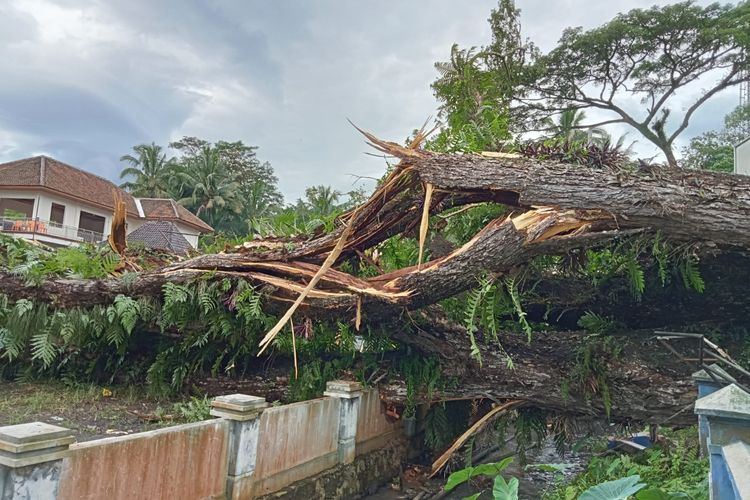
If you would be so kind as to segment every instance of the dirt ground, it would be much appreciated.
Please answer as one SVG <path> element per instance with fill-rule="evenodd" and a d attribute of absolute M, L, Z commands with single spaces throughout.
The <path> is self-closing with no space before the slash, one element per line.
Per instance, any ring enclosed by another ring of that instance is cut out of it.
<path fill-rule="evenodd" d="M 148 430 L 173 424 L 173 418 L 168 417 L 174 402 L 148 397 L 140 388 L 109 388 L 87 385 L 71 387 L 56 383 L 28 383 L 0 382 L 0 425 L 10 425 L 35 421 L 40 421 L 69 428 L 74 431 L 78 441 L 82 441 Z"/>
<path fill-rule="evenodd" d="M 224 377 L 207 378 L 194 382 L 189 393 L 167 398 L 152 396 L 144 386 L 100 386 L 92 384 L 69 386 L 59 382 L 35 382 L 29 383 L 0 381 L 0 426 L 39 421 L 72 429 L 78 441 L 82 441 L 140 432 L 182 423 L 210 418 L 210 399 L 215 396 L 236 393 L 264 396 L 271 403 L 285 399 L 287 380 L 282 376 L 263 377 L 252 376 L 244 379 L 232 379 Z"/>

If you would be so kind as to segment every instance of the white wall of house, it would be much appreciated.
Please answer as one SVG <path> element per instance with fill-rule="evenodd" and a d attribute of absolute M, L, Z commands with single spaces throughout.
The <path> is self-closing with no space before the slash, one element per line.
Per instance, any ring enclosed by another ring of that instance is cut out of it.
<path fill-rule="evenodd" d="M 735 169 L 735 173 L 750 175 L 750 137 L 735 147 L 734 165 Z"/>
<path fill-rule="evenodd" d="M 0 189 L 0 198 L 34 199 L 34 206 L 31 218 L 35 218 L 45 223 L 46 227 L 46 234 L 18 234 L 26 238 L 32 238 L 48 243 L 63 245 L 75 244 L 79 239 L 77 233 L 81 211 L 100 216 L 105 220 L 103 234 L 105 238 L 110 233 L 113 214 L 111 210 L 101 208 L 52 194 L 45 191 L 29 189 Z M 174 221 L 176 226 L 186 239 L 195 249 L 198 245 L 199 231 L 193 227 L 178 221 Z M 53 203 L 65 206 L 62 228 L 50 223 L 52 206 Z M 142 226 L 147 221 L 128 215 L 127 222 L 127 234 Z"/>
<path fill-rule="evenodd" d="M 198 248 L 199 231 L 196 229 L 180 222 L 175 222 L 175 224 L 179 230 L 185 238 L 190 244 L 194 248 Z"/>
<path fill-rule="evenodd" d="M 31 190 L 22 190 L 0 189 L 0 198 L 13 198 L 34 199 L 34 206 L 32 218 L 37 218 L 47 224 L 47 235 L 36 235 L 40 240 L 54 243 L 69 244 L 65 242 L 53 241 L 57 238 L 69 240 L 77 240 L 76 233 L 78 228 L 81 210 L 104 218 L 104 233 L 105 237 L 110 231 L 112 219 L 112 212 L 105 209 L 52 194 L 45 191 Z M 62 228 L 49 224 L 53 202 L 65 207 Z"/>
<path fill-rule="evenodd" d="M 129 234 L 143 225 L 146 221 L 145 219 L 141 219 L 128 215 L 126 222 L 126 233 Z"/>

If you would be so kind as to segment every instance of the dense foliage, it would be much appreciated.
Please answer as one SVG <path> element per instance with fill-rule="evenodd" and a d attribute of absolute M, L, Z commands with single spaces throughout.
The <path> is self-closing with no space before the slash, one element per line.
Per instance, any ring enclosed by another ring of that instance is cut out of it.
<path fill-rule="evenodd" d="M 221 141 L 213 143 L 194 137 L 185 137 L 168 145 L 179 154 L 170 158 L 162 147 L 153 143 L 134 146 L 132 154 L 122 156 L 121 160 L 129 165 L 121 171 L 121 178 L 127 179 L 121 186 L 139 197 L 166 197 L 175 199 L 214 228 L 218 234 L 208 236 L 205 244 L 210 245 L 217 239 L 222 242 L 227 237 L 239 239 L 247 235 L 278 236 L 308 233 L 320 228 L 331 229 L 334 217 L 362 201 L 366 195 L 361 189 L 344 194 L 326 185 L 313 186 L 306 189 L 304 198 L 291 205 L 284 205 L 283 197 L 278 188 L 278 180 L 271 165 L 258 159 L 256 146 L 249 146 L 240 141 L 233 142 Z"/>
<path fill-rule="evenodd" d="M 575 87 L 583 78 L 602 83 L 601 73 L 618 61 L 597 51 L 621 37 L 643 64 L 618 77 L 617 86 L 634 77 L 649 100 L 669 90 L 652 81 L 665 70 L 654 66 L 661 49 L 636 43 L 644 34 L 633 26 L 653 14 L 649 27 L 660 33 L 673 28 L 678 37 L 698 39 L 693 57 L 681 46 L 680 81 L 693 81 L 701 71 L 682 67 L 704 59 L 706 52 L 741 39 L 732 29 L 713 45 L 705 39 L 742 10 L 714 6 L 701 8 L 684 3 L 685 17 L 665 8 L 631 12 L 591 32 L 569 30 L 555 50 L 544 57 L 520 35 L 519 13 L 510 0 L 503 0 L 491 16 L 493 42 L 483 50 L 452 48 L 450 62 L 438 64 L 439 78 L 433 85 L 445 124 L 426 148 L 443 152 L 514 151 L 525 156 L 623 172 L 648 166 L 632 163 L 622 141 L 614 141 L 601 130 L 587 127 Z M 188 283 L 165 283 L 156 298 L 137 298 L 120 293 L 110 305 L 62 309 L 26 298 L 14 301 L 0 294 L 0 376 L 21 379 L 40 377 L 147 384 L 155 392 L 179 391 L 204 374 L 240 376 L 259 368 L 258 341 L 275 324 L 277 311 L 266 307 L 271 290 L 240 278 L 225 278 L 210 272 Z M 567 377 L 556 381 L 564 395 L 599 400 L 608 415 L 613 405 L 610 370 L 621 358 L 621 339 L 614 336 L 623 326 L 600 311 L 578 312 L 573 325 L 564 325 L 547 310 L 530 314 L 528 305 L 538 300 L 536 286 L 546 280 L 570 279 L 603 290 L 616 300 L 619 283 L 637 303 L 643 301 L 649 287 L 683 287 L 700 294 L 707 287 L 698 269 L 698 258 L 692 245 L 676 245 L 655 234 L 645 234 L 594 249 L 573 251 L 563 256 L 543 257 L 502 277 L 481 273 L 473 289 L 439 303 L 440 312 L 463 327 L 473 361 L 483 369 L 483 348 L 497 349 L 512 370 L 515 359 L 504 350 L 504 336 L 519 335 L 523 342 L 534 342 L 539 332 L 578 328 L 586 331 L 566 365 Z M 188 137 L 169 145 L 179 154 L 171 159 L 157 144 L 135 146 L 133 155 L 125 156 L 124 186 L 139 197 L 171 196 L 220 231 L 204 241 L 203 251 L 216 252 L 256 236 L 320 235 L 336 228 L 339 215 L 364 199 L 364 192 L 341 193 L 325 185 L 308 187 L 303 198 L 285 207 L 271 166 L 258 160 L 255 147 L 239 142 L 215 142 Z M 354 318 L 301 319 L 275 338 L 270 358 L 299 359 L 289 383 L 289 398 L 296 401 L 321 395 L 327 381 L 345 373 L 366 383 L 378 380 L 401 379 L 405 386 L 404 417 L 416 416 L 419 403 L 455 382 L 446 378 L 440 361 L 412 351 L 391 339 L 394 329 L 417 333 L 422 325 L 408 315 L 355 329 Z M 141 276 L 120 270 L 121 259 L 106 248 L 90 247 L 52 251 L 18 240 L 1 238 L 0 268 L 38 286 L 49 277 L 114 278 L 133 286 Z M 690 492 L 700 498 L 702 485 L 679 480 L 681 473 L 704 477 L 705 465 L 683 448 L 673 452 L 654 450 L 632 460 L 626 457 L 594 459 L 589 472 L 557 494 L 570 499 L 597 483 L 636 473 L 649 485 Z M 508 208 L 492 203 L 481 203 L 448 210 L 431 217 L 426 258 L 442 256 L 466 243 L 491 221 L 508 215 Z M 336 268 L 361 278 L 415 266 L 420 251 L 415 233 L 406 231 L 339 263 Z M 523 460 L 525 451 L 551 437 L 561 446 L 573 436 L 565 418 L 528 406 L 497 420 L 496 430 L 512 432 Z M 482 413 L 479 402 L 433 405 L 425 417 L 425 439 L 432 452 L 442 449 Z M 514 103 L 533 92 L 547 93 L 545 106 L 536 117 L 547 135 L 538 141 L 514 141 Z M 668 112 L 657 116 L 663 104 L 652 103 L 642 134 L 670 149 L 672 139 L 662 137 Z M 497 478 L 495 489 L 512 497 L 518 483 Z M 185 414 L 202 414 L 206 404 L 197 401 Z M 564 58 L 574 58 L 577 64 L 563 65 Z M 664 119 L 655 131 L 651 120 Z M 143 268 L 151 261 L 137 256 Z M 705 33 L 694 24 L 706 23 Z M 587 74 L 576 58 L 586 62 Z"/>
<path fill-rule="evenodd" d="M 556 47 L 544 54 L 532 42 L 521 38 L 520 13 L 511 0 L 503 0 L 491 16 L 492 42 L 481 49 L 452 47 L 450 62 L 437 64 L 440 75 L 433 87 L 447 125 L 433 145 L 439 150 L 488 149 L 495 148 L 508 138 L 508 127 L 520 131 L 541 131 L 556 137 L 574 139 L 576 130 L 597 131 L 597 127 L 617 123 L 625 124 L 660 149 L 671 166 L 677 166 L 674 148 L 675 141 L 687 128 L 695 112 L 711 97 L 748 79 L 748 61 L 745 55 L 750 45 L 750 3 L 699 6 L 690 1 L 644 9 L 631 10 L 594 29 L 566 28 Z M 698 80 L 706 88 L 678 115 L 673 102 L 681 90 L 694 88 Z M 593 109 L 607 116 L 595 122 L 573 118 L 572 114 L 581 109 Z M 559 123 L 565 125 L 569 132 L 562 134 L 550 117 L 560 115 Z M 633 110 L 625 104 L 629 100 L 643 102 L 642 109 Z"/>
<path fill-rule="evenodd" d="M 213 143 L 193 137 L 186 137 L 170 144 L 170 148 L 178 152 L 179 156 L 168 158 L 161 146 L 152 143 L 134 146 L 133 153 L 120 158 L 131 166 L 122 170 L 121 177 L 128 180 L 121 185 L 138 197 L 170 197 L 178 201 L 219 231 L 247 233 L 249 221 L 273 215 L 280 210 L 283 199 L 277 187 L 277 179 L 270 164 L 259 160 L 256 154 L 257 147 L 245 145 L 242 141 L 232 142 L 220 141 Z"/>
<path fill-rule="evenodd" d="M 580 474 L 570 483 L 561 485 L 544 496 L 548 500 L 566 500 L 575 499 L 589 489 L 601 483 L 635 475 L 639 475 L 639 481 L 645 485 L 644 491 L 658 489 L 663 492 L 663 496 L 643 496 L 643 498 L 671 498 L 667 493 L 682 493 L 684 497 L 699 500 L 708 499 L 708 459 L 700 458 L 696 428 L 692 427 L 673 433 L 662 443 L 633 456 L 622 454 L 606 454 L 593 457 L 584 473 Z"/>

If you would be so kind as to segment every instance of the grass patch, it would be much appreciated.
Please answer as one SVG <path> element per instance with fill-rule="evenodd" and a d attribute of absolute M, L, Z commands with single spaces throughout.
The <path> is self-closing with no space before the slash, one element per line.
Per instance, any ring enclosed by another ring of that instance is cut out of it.
<path fill-rule="evenodd" d="M 0 382 L 0 425 L 10 425 L 37 421 L 41 421 L 73 429 L 79 441 L 121 434 L 129 434 L 182 423 L 197 421 L 209 418 L 210 400 L 206 397 L 202 398 L 172 399 L 155 397 L 147 392 L 145 388 L 137 386 L 102 387 L 94 384 L 67 385 L 59 382 L 32 383 Z"/>

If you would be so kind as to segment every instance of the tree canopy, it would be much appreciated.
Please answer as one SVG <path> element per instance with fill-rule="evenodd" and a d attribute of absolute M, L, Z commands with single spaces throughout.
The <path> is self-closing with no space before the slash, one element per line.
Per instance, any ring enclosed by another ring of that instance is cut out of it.
<path fill-rule="evenodd" d="M 123 169 L 120 174 L 121 180 L 129 177 L 133 179 L 122 183 L 121 187 L 128 190 L 138 197 L 152 197 L 157 198 L 170 196 L 170 187 L 175 166 L 175 162 L 173 158 L 168 159 L 160 146 L 154 143 L 137 145 L 133 147 L 134 154 L 123 155 L 120 160 L 131 165 Z"/>
<path fill-rule="evenodd" d="M 567 28 L 554 49 L 544 54 L 531 41 L 522 39 L 520 31 L 520 13 L 511 0 L 502 0 L 489 19 L 492 32 L 491 44 L 483 48 L 460 49 L 455 44 L 451 50 L 451 62 L 436 64 L 440 74 L 433 87 L 447 125 L 438 144 L 459 144 L 469 130 L 479 149 L 489 149 L 508 138 L 508 131 L 555 131 L 551 116 L 585 109 L 598 112 L 597 119 L 577 121 L 571 128 L 584 130 L 617 123 L 628 125 L 659 149 L 671 166 L 676 166 L 675 141 L 687 128 L 697 110 L 713 96 L 749 79 L 747 51 L 750 47 L 750 3 L 700 6 L 691 1 L 629 11 L 594 29 Z M 682 101 L 688 91 L 695 92 L 700 85 L 704 88 L 686 106 Z"/>
<path fill-rule="evenodd" d="M 522 108 L 542 115 L 570 107 L 596 109 L 608 113 L 611 117 L 598 122 L 578 125 L 588 127 L 622 122 L 632 127 L 661 150 L 671 166 L 678 166 L 673 147 L 676 139 L 688 126 L 696 110 L 715 94 L 747 80 L 749 63 L 746 54 L 750 46 L 750 3 L 742 2 L 736 5 L 713 4 L 703 7 L 688 1 L 647 9 L 634 9 L 595 29 L 568 28 L 554 49 L 535 58 L 528 66 L 522 81 L 526 91 L 517 96 L 523 104 Z M 706 88 L 680 113 L 675 105 L 677 94 L 691 84 L 701 84 Z M 628 101 L 642 102 L 643 110 L 635 109 Z"/>
<path fill-rule="evenodd" d="M 278 180 L 270 163 L 260 161 L 257 157 L 257 147 L 247 145 L 240 141 L 231 142 L 221 141 L 214 143 L 195 137 L 185 137 L 168 145 L 171 149 L 177 151 L 178 155 L 170 158 L 162 147 L 153 143 L 138 145 L 133 148 L 135 155 L 124 155 L 121 160 L 129 164 L 121 173 L 122 178 L 133 178 L 120 186 L 140 197 L 168 197 L 177 200 L 220 232 L 231 234 L 244 234 L 258 225 L 255 221 L 275 216 L 282 209 L 283 197 L 278 188 Z"/>

